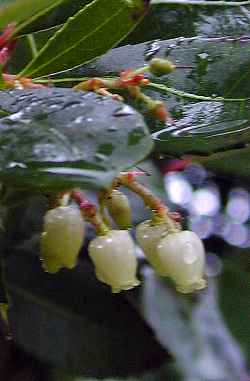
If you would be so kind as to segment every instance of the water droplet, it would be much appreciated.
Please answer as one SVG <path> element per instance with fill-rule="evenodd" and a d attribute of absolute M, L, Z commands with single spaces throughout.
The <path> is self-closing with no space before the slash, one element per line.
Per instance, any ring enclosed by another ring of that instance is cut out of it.
<path fill-rule="evenodd" d="M 117 126 L 110 125 L 112 126 L 108 127 L 107 131 L 108 130 L 110 132 L 118 131 L 117 130 Z"/>
<path fill-rule="evenodd" d="M 74 123 L 79 124 L 81 124 L 84 120 L 84 116 L 80 116 L 76 118 L 74 122 Z"/>
<path fill-rule="evenodd" d="M 161 46 L 159 40 L 156 40 L 147 44 L 147 47 L 144 54 L 145 58 L 145 60 L 149 60 L 160 50 Z"/>
<path fill-rule="evenodd" d="M 31 105 L 29 106 L 34 107 L 40 104 L 42 102 L 34 101 L 29 104 Z"/>
<path fill-rule="evenodd" d="M 6 167 L 10 169 L 13 168 L 19 167 L 20 168 L 27 168 L 27 167 L 24 163 L 16 162 L 10 162 Z"/>
<path fill-rule="evenodd" d="M 115 146 L 113 144 L 109 143 L 104 143 L 106 144 L 101 144 L 98 148 L 98 153 L 102 155 L 109 156 L 111 155 L 114 150 Z"/>
<path fill-rule="evenodd" d="M 183 255 L 183 257 L 184 263 L 192 265 L 194 262 L 196 262 L 197 258 L 196 254 L 192 245 L 190 242 L 187 242 L 185 246 L 185 251 Z"/>
<path fill-rule="evenodd" d="M 176 48 L 177 46 L 177 45 L 173 43 L 171 44 L 170 44 L 166 47 L 165 52 L 165 56 L 168 57 L 172 51 L 172 50 Z M 175 61 L 176 63 L 176 60 Z"/>
<path fill-rule="evenodd" d="M 205 52 L 201 53 L 200 52 L 197 56 L 202 60 L 207 60 L 209 58 L 209 54 Z"/>
<path fill-rule="evenodd" d="M 13 339 L 13 337 L 11 333 L 8 333 L 5 337 L 6 341 L 12 341 Z"/>
<path fill-rule="evenodd" d="M 31 119 L 24 118 L 25 119 L 23 119 L 20 121 L 24 124 L 28 124 L 31 123 Z"/>
<path fill-rule="evenodd" d="M 75 103 L 71 105 L 71 108 L 75 108 L 79 106 L 79 103 Z"/>
<path fill-rule="evenodd" d="M 63 153 L 59 153 L 55 151 L 55 147 L 53 144 L 47 143 L 43 143 L 41 144 L 36 144 L 33 149 L 34 153 L 36 156 L 45 158 L 45 157 L 50 160 L 57 159 L 57 161 L 65 161 L 67 160 L 67 156 Z"/>
<path fill-rule="evenodd" d="M 145 134 L 143 130 L 139 128 L 135 128 L 129 135 L 128 140 L 128 146 L 132 146 L 137 144 L 144 138 Z"/>
<path fill-rule="evenodd" d="M 61 109 L 61 106 L 56 104 L 53 104 L 49 106 L 49 110 L 50 109 L 58 110 Z"/>
<path fill-rule="evenodd" d="M 186 39 L 185 37 L 180 37 L 176 39 L 176 44 L 179 45 L 183 43 Z"/>
<path fill-rule="evenodd" d="M 12 115 L 7 118 L 12 121 L 17 121 L 21 119 L 23 115 L 23 111 L 20 111 Z"/>
<path fill-rule="evenodd" d="M 125 116 L 134 115 L 135 112 L 134 111 L 130 106 L 127 105 L 117 108 L 113 114 L 113 116 L 118 117 Z"/>
<path fill-rule="evenodd" d="M 94 156 L 97 160 L 101 162 L 102 161 L 104 161 L 108 158 L 106 156 L 100 153 L 96 153 Z"/>
<path fill-rule="evenodd" d="M 207 73 L 209 64 L 213 61 L 207 52 L 203 52 L 198 54 L 197 54 L 196 58 L 197 66 L 197 73 L 199 77 L 201 77 Z"/>

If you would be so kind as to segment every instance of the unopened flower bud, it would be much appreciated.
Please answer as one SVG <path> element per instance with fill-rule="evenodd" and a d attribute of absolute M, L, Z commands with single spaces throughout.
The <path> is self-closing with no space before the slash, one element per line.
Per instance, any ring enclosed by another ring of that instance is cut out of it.
<path fill-rule="evenodd" d="M 168 74 L 175 70 L 176 66 L 171 62 L 168 60 L 160 58 L 153 58 L 149 63 L 149 71 L 153 74 L 157 76 L 161 76 L 167 74 Z"/>
<path fill-rule="evenodd" d="M 89 248 L 89 254 L 95 266 L 96 277 L 102 282 L 111 286 L 113 293 L 117 293 L 123 290 L 128 290 L 140 284 L 136 276 L 137 262 L 134 251 L 135 250 L 133 241 L 128 232 L 124 230 L 112 230 L 105 235 L 98 237 L 91 241 Z"/>
<path fill-rule="evenodd" d="M 166 122 L 172 123 L 172 118 L 167 109 L 164 103 L 160 101 L 152 101 L 151 107 L 149 107 L 149 111 L 159 120 L 165 123 Z"/>
<path fill-rule="evenodd" d="M 189 293 L 204 288 L 206 284 L 204 278 L 203 280 L 205 263 L 205 253 L 203 245 L 199 237 L 194 232 L 188 231 L 182 231 L 180 232 L 172 233 L 161 239 L 157 245 L 158 259 L 161 265 L 162 274 L 171 278 L 175 282 L 177 290 L 183 293 Z"/>
<path fill-rule="evenodd" d="M 131 225 L 131 211 L 129 203 L 129 201 L 126 195 L 121 192 L 117 190 L 113 190 L 106 203 L 108 210 L 113 219 L 119 228 L 124 229 L 128 229 Z"/>
<path fill-rule="evenodd" d="M 71 269 L 76 265 L 79 252 L 83 243 L 84 237 L 84 223 L 80 211 L 75 207 L 66 206 L 66 207 L 61 206 L 50 210 L 45 214 L 44 221 L 44 231 L 41 237 L 41 257 L 43 266 L 45 270 L 51 273 L 57 272 L 60 268 L 65 267 Z"/>

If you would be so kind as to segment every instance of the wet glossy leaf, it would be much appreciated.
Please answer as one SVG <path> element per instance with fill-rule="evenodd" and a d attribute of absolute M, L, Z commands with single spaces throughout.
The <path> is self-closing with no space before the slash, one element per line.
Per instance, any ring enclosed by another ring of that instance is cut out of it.
<path fill-rule="evenodd" d="M 249 322 L 250 308 L 250 304 L 249 300 L 250 296 L 250 276 L 248 272 L 241 270 L 231 263 L 226 266 L 219 282 L 219 294 L 221 310 L 228 325 L 235 337 L 241 345 L 247 355 L 248 363 L 250 363 L 250 348 L 249 344 L 250 330 Z"/>
<path fill-rule="evenodd" d="M 207 157 L 193 156 L 193 161 L 204 165 L 207 169 L 212 171 L 221 176 L 226 177 L 233 175 L 235 178 L 239 178 L 244 179 L 244 182 L 248 184 L 250 177 L 250 150 L 248 146 L 245 148 L 235 149 L 222 152 L 215 153 Z"/>
<path fill-rule="evenodd" d="M 34 355 L 59 367 L 90 376 L 123 376 L 141 373 L 149 369 L 159 366 L 165 358 L 164 352 L 154 338 L 153 334 L 136 311 L 128 302 L 124 296 L 112 296 L 109 291 L 98 283 L 89 265 L 85 263 L 70 271 L 51 276 L 42 271 L 38 259 L 20 252 L 8 262 L 7 285 L 12 301 L 10 319 L 13 336 L 16 342 Z"/>
<path fill-rule="evenodd" d="M 77 267 L 72 270 L 61 270 L 57 275 L 43 272 L 39 258 L 39 243 L 42 226 L 42 219 L 47 207 L 46 198 L 17 193 L 8 200 L 9 207 L 5 223 L 7 230 L 4 247 L 4 252 L 7 257 L 5 263 L 5 276 L 7 288 L 11 299 L 11 307 L 9 315 L 12 333 L 15 341 L 27 351 L 57 367 L 89 376 L 102 377 L 135 375 L 159 367 L 166 358 L 166 352 L 156 340 L 152 331 L 132 304 L 127 300 L 127 292 L 120 295 L 111 294 L 110 289 L 96 280 L 93 268 L 85 252 Z"/>
<path fill-rule="evenodd" d="M 179 4 L 170 4 L 166 5 L 152 5 L 148 14 L 133 32 L 126 38 L 126 42 L 134 44 L 154 40 L 164 40 L 180 36 L 184 37 L 203 36 L 213 37 L 220 36 L 240 36 L 249 34 L 249 30 L 250 12 L 249 7 L 220 7 L 212 6 L 208 7 L 186 6 Z"/>
<path fill-rule="evenodd" d="M 75 15 L 67 21 L 64 25 L 48 42 L 39 53 L 22 72 L 22 75 L 36 77 L 66 70 L 91 60 L 103 54 L 118 43 L 133 29 L 143 16 L 146 10 L 146 6 L 143 0 L 95 0 L 87 5 Z"/>
<path fill-rule="evenodd" d="M 179 35 L 184 37 L 201 36 L 238 36 L 247 35 L 249 31 L 250 12 L 248 7 L 229 8 L 221 7 L 201 7 L 177 5 L 159 6 L 150 6 L 149 11 L 144 18 L 132 32 L 121 42 L 123 46 L 129 43 L 136 44 L 147 41 L 174 38 Z M 39 51 L 47 41 L 55 32 L 58 25 L 66 21 L 68 17 L 73 15 L 92 0 L 83 0 L 72 3 L 70 0 L 67 0 L 53 11 L 33 23 L 22 30 L 22 34 L 49 28 L 49 30 L 43 30 L 39 33 L 32 34 Z M 21 70 L 33 58 L 29 42 L 26 35 L 19 39 L 11 61 L 10 72 L 14 73 Z M 57 25 L 55 28 L 50 28 Z"/>
<path fill-rule="evenodd" d="M 32 21 L 32 17 L 39 14 L 40 16 L 43 14 L 48 12 L 59 5 L 64 0 L 41 0 L 37 1 L 31 0 L 18 0 L 14 1 L 6 2 L 0 6 L 0 30 L 6 26 L 10 23 L 14 22 L 19 23 L 25 20 L 27 20 L 28 23 Z"/>
<path fill-rule="evenodd" d="M 66 22 L 67 19 L 72 16 L 76 13 L 87 4 L 93 0 L 79 0 L 75 1 L 69 0 L 63 0 L 57 7 L 51 10 L 48 14 L 42 15 L 24 27 L 21 32 L 22 35 L 39 31 L 49 30 L 47 29 L 53 30 L 53 28 Z"/>
<path fill-rule="evenodd" d="M 49 38 L 53 36 L 54 33 L 58 30 L 59 26 L 58 26 L 51 29 L 39 31 L 31 34 L 26 35 L 26 34 L 19 37 L 16 47 L 13 52 L 7 65 L 8 72 L 16 74 L 22 70 L 34 57 L 34 52 L 30 42 L 30 38 L 34 42 L 37 53 L 47 42 Z"/>
<path fill-rule="evenodd" d="M 168 126 L 156 125 L 154 127 L 157 133 L 153 135 L 156 140 L 156 149 L 162 152 L 170 154 L 197 153 L 208 153 L 248 142 L 250 135 L 250 102 L 244 99 L 250 96 L 249 85 L 250 39 L 246 38 L 238 40 L 228 38 L 208 39 L 198 38 L 186 39 L 181 38 L 173 40 L 153 42 L 115 49 L 96 62 L 89 65 L 79 71 L 79 75 L 109 75 L 116 74 L 124 69 L 126 65 L 133 68 L 145 65 L 148 60 L 154 56 L 164 56 L 180 66 L 187 65 L 192 67 L 185 69 L 179 69 L 170 75 L 159 78 L 152 77 L 152 84 L 148 86 L 151 95 L 165 102 L 175 120 L 173 124 Z M 224 102 L 220 97 L 229 98 Z"/>
<path fill-rule="evenodd" d="M 91 93 L 76 92 L 69 89 L 40 89 L 26 91 L 18 90 L 0 93 L 0 108 L 12 113 L 0 120 L 0 145 L 1 149 L 0 158 L 0 177 L 5 181 L 10 182 L 16 186 L 32 186 L 40 188 L 50 189 L 78 185 L 89 187 L 98 187 L 110 182 L 115 173 L 121 170 L 132 166 L 146 156 L 152 148 L 152 140 L 140 114 L 123 103 Z"/>

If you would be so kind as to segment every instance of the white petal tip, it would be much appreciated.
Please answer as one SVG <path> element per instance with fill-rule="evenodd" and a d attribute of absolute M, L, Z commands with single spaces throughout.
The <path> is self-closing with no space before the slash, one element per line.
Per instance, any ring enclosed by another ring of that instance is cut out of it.
<path fill-rule="evenodd" d="M 176 288 L 178 292 L 185 294 L 191 293 L 196 291 L 201 290 L 205 288 L 207 284 L 206 280 L 205 280 L 202 278 L 197 282 L 187 285 L 177 285 Z"/>
<path fill-rule="evenodd" d="M 132 282 L 128 282 L 128 283 L 117 286 L 112 286 L 112 293 L 118 293 L 122 291 L 126 291 L 132 289 L 137 286 L 140 285 L 140 281 L 137 279 Z"/>

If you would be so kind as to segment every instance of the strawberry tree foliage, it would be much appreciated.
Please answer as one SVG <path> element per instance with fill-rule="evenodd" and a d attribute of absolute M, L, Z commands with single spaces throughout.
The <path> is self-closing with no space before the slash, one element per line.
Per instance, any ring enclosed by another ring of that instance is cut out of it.
<path fill-rule="evenodd" d="M 225 261 L 223 274 L 194 298 L 176 294 L 171 284 L 145 271 L 145 259 L 139 261 L 137 277 L 133 243 L 125 231 L 120 230 L 95 238 L 92 230 L 85 227 L 85 244 L 81 250 L 77 266 L 72 269 L 75 258 L 56 274 L 45 272 L 41 263 L 41 233 L 45 234 L 44 217 L 50 208 L 64 208 L 65 194 L 73 188 L 72 199 L 81 207 L 87 209 L 88 217 L 93 220 L 93 209 L 81 197 L 80 188 L 95 202 L 97 194 L 101 194 L 100 205 L 106 200 L 110 215 L 120 228 L 128 228 L 131 222 L 131 213 L 126 195 L 118 193 L 119 201 L 115 207 L 111 194 L 100 193 L 116 181 L 126 186 L 126 180 L 118 175 L 138 167 L 148 169 L 150 156 L 181 157 L 188 154 L 194 163 L 201 163 L 215 174 L 249 182 L 250 168 L 249 150 L 250 128 L 249 78 L 250 44 L 249 29 L 250 7 L 247 2 L 193 0 L 83 0 L 79 1 L 59 0 L 0 0 L 0 61 L 1 65 L 0 120 L 1 241 L 0 312 L 8 302 L 8 324 L 14 342 L 51 368 L 51 381 L 79 381 L 86 377 L 104 378 L 113 377 L 136 377 L 140 380 L 151 380 L 224 381 L 247 380 L 247 367 L 250 363 L 249 328 L 249 260 L 232 258 Z M 149 262 L 161 273 L 163 260 L 152 256 L 152 245 L 158 248 L 160 255 L 177 249 L 166 249 L 171 243 L 167 235 L 154 242 L 155 234 L 164 234 L 170 225 L 154 225 L 149 243 L 137 228 L 138 242 L 145 250 Z M 204 285 L 203 272 L 204 252 L 195 235 L 194 244 L 199 246 L 199 277 L 191 285 L 188 273 L 173 265 L 179 289 L 193 288 L 193 284 Z M 177 69 L 159 77 L 148 70 L 146 76 L 140 68 L 148 67 L 152 58 L 168 59 Z M 161 176 L 157 177 L 157 168 L 150 163 L 151 178 L 142 181 L 156 193 L 162 194 Z M 71 230 L 65 225 L 63 239 L 55 228 L 51 236 L 43 236 L 44 247 L 57 244 L 62 247 L 66 236 Z M 142 222 L 145 215 L 140 219 L 136 205 L 132 210 L 132 222 Z M 139 288 L 116 295 L 110 292 L 108 285 L 116 292 L 140 284 Z M 106 237 L 115 237 L 117 247 L 112 251 L 112 242 Z M 178 229 L 179 221 L 173 219 L 170 228 Z M 109 257 L 110 263 L 103 265 L 102 253 Z M 142 223 L 141 227 L 152 229 L 151 222 Z M 86 244 L 92 240 L 89 258 Z M 62 265 L 58 254 L 56 270 Z M 104 228 L 94 221 L 97 231 Z M 131 187 L 139 194 L 142 188 Z M 109 266 L 115 278 L 110 279 Z M 74 245 L 64 248 L 70 251 Z M 183 258 L 181 248 L 178 255 Z"/>

